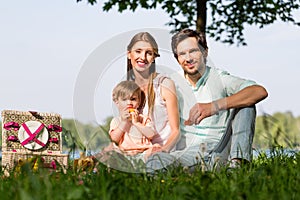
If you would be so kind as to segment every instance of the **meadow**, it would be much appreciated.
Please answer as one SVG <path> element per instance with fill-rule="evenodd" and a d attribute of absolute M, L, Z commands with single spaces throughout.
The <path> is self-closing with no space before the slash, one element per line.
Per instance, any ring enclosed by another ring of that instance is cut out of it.
<path fill-rule="evenodd" d="M 261 150 L 254 151 L 254 158 L 252 163 L 230 171 L 226 166 L 217 171 L 202 171 L 200 164 L 192 174 L 184 167 L 171 167 L 166 171 L 154 174 L 140 173 L 127 173 L 112 169 L 100 163 L 96 166 L 96 171 L 90 168 L 83 170 L 75 170 L 74 165 L 74 150 L 86 151 L 86 147 L 78 139 L 78 134 L 74 125 L 74 120 L 63 120 L 63 125 L 66 129 L 63 133 L 64 141 L 64 148 L 68 151 L 70 156 L 68 169 L 64 172 L 58 166 L 57 170 L 39 167 L 37 169 L 31 164 L 26 164 L 11 171 L 9 176 L 4 175 L 4 171 L 0 171 L 0 200 L 35 200 L 46 199 L 57 200 L 62 199 L 66 200 L 81 199 L 116 199 L 120 200 L 125 199 L 169 200 L 194 199 L 224 199 L 237 200 L 244 199 L 265 200 L 300 199 L 300 150 L 292 151 L 300 148 L 299 127 L 300 117 L 295 117 L 289 113 L 278 113 L 271 116 L 262 116 L 257 118 L 254 146 Z M 95 128 L 89 125 L 78 125 L 78 131 L 90 135 Z M 108 129 L 109 119 L 103 126 L 103 130 Z M 93 139 L 97 147 L 99 140 Z"/>
<path fill-rule="evenodd" d="M 251 164 L 242 166 L 241 168 L 229 170 L 226 166 L 217 171 L 203 172 L 200 166 L 192 173 L 181 167 L 171 167 L 166 171 L 154 174 L 140 173 L 136 174 L 132 173 L 127 173 L 111 169 L 100 163 L 97 167 L 97 171 L 87 169 L 79 171 L 72 169 L 73 163 L 72 159 L 66 173 L 59 171 L 53 171 L 43 168 L 32 170 L 32 166 L 25 165 L 17 171 L 12 171 L 9 177 L 5 176 L 1 171 L 0 190 L 2 200 L 9 199 L 31 200 L 38 199 L 71 199 L 125 199 L 169 200 L 190 199 L 253 199 L 257 200 L 282 199 L 300 199 L 300 155 L 296 152 L 285 153 L 283 148 L 277 147 L 271 150 L 268 155 L 260 151 Z"/>

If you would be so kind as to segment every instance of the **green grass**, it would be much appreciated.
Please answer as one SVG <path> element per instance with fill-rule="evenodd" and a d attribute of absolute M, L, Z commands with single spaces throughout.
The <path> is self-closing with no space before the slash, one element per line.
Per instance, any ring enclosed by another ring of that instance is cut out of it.
<path fill-rule="evenodd" d="M 98 165 L 98 173 L 86 172 L 76 172 L 71 169 L 67 170 L 66 174 L 58 172 L 51 172 L 45 169 L 39 169 L 36 173 L 25 166 L 21 174 L 11 173 L 10 177 L 5 177 L 1 171 L 0 187 L 1 199 L 22 199 L 26 200 L 43 199 L 107 199 L 129 200 L 146 199 L 164 200 L 191 199 L 214 199 L 251 199 L 258 200 L 263 199 L 267 200 L 272 199 L 281 200 L 300 199 L 300 155 L 290 156 L 278 152 L 268 157 L 264 154 L 260 154 L 251 164 L 229 172 L 224 168 L 217 172 L 201 172 L 201 170 L 196 169 L 194 173 L 190 174 L 181 167 L 177 167 L 163 173 L 159 173 L 155 175 L 126 173 L 110 169 L 103 165 Z"/>

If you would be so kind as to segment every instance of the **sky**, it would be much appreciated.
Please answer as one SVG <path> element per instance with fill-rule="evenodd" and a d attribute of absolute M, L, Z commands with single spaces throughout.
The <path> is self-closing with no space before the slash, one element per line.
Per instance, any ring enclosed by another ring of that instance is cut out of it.
<path fill-rule="evenodd" d="M 125 74 L 126 47 L 131 37 L 137 32 L 143 30 L 149 31 L 156 38 L 161 49 L 161 57 L 157 59 L 157 64 L 163 66 L 171 66 L 172 70 L 181 70 L 169 50 L 170 37 L 169 30 L 172 28 L 165 25 L 170 19 L 161 9 L 151 10 L 138 9 L 134 14 L 129 10 L 119 14 L 115 9 L 108 12 L 103 12 L 100 3 L 94 6 L 88 5 L 85 1 L 78 3 L 74 0 L 38 0 L 20 0 L 14 1 L 0 0 L 0 110 L 12 110 L 48 112 L 53 112 L 61 114 L 63 118 L 73 118 L 83 120 L 87 117 L 82 112 L 93 110 L 93 114 L 89 120 L 95 123 L 102 124 L 106 118 L 114 113 L 114 109 L 111 99 L 111 91 L 114 86 Z M 268 98 L 257 104 L 258 114 L 272 114 L 276 112 L 292 112 L 295 117 L 300 115 L 299 90 L 300 58 L 299 54 L 300 46 L 300 28 L 288 23 L 277 22 L 262 29 L 247 26 L 245 32 L 246 41 L 248 45 L 244 47 L 230 46 L 208 38 L 209 52 L 209 60 L 214 66 L 228 71 L 234 75 L 253 80 L 265 87 L 269 94 Z M 300 15 L 297 11 L 297 18 L 300 22 Z"/>

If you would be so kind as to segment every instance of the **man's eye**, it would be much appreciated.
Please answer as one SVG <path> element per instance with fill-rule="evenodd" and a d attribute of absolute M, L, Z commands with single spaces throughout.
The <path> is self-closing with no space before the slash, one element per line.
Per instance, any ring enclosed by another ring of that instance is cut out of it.
<path fill-rule="evenodd" d="M 191 48 L 190 53 L 195 53 L 199 51 L 199 49 L 192 49 Z"/>

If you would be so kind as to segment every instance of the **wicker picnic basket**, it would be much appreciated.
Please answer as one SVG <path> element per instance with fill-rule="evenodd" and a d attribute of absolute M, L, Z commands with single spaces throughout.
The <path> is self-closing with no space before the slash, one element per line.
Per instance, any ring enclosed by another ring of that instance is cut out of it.
<path fill-rule="evenodd" d="M 9 170 L 13 168 L 20 160 L 25 160 L 34 157 L 41 157 L 46 164 L 54 161 L 59 163 L 65 170 L 68 164 L 68 155 L 62 153 L 62 138 L 61 115 L 53 113 L 27 112 L 11 110 L 5 110 L 1 112 L 2 120 L 2 169 Z"/>

